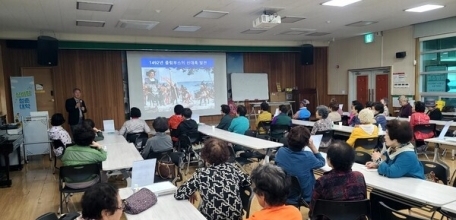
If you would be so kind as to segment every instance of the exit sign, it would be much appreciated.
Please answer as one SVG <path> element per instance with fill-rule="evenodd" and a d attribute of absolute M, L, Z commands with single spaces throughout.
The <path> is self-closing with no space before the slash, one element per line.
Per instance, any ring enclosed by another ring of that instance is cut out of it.
<path fill-rule="evenodd" d="M 364 35 L 364 41 L 366 44 L 371 43 L 374 41 L 374 35 L 373 33 L 369 33 L 369 34 Z"/>

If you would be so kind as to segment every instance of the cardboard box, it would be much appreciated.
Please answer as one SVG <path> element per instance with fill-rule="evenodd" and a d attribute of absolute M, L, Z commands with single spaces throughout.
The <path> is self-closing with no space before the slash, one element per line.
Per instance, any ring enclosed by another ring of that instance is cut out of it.
<path fill-rule="evenodd" d="M 286 98 L 286 93 L 284 92 L 274 92 L 270 93 L 270 102 L 282 102 L 287 101 Z"/>

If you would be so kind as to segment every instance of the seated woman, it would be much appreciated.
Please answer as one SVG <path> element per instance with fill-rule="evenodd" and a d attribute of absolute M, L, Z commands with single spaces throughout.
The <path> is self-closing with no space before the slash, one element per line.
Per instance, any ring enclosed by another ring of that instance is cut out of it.
<path fill-rule="evenodd" d="M 189 180 L 181 185 L 177 190 L 174 196 L 177 200 L 181 200 L 188 199 L 192 202 L 196 201 L 196 197 L 195 192 L 198 191 L 202 199 L 199 209 L 202 215 L 208 219 L 234 219 L 238 220 L 242 219 L 242 202 L 240 196 L 241 187 L 250 186 L 250 180 L 249 176 L 241 171 L 236 165 L 227 162 L 230 156 L 229 147 L 226 142 L 213 138 L 205 140 L 204 146 L 201 151 L 201 158 L 206 162 L 206 167 L 198 169 Z"/>
<path fill-rule="evenodd" d="M 302 197 L 306 202 L 310 202 L 312 192 L 315 181 L 313 170 L 325 166 L 325 160 L 316 148 L 310 138 L 310 132 L 305 126 L 296 126 L 291 129 L 287 137 L 288 141 L 288 147 L 281 147 L 278 151 L 275 158 L 276 164 L 284 170 L 288 175 L 297 177 L 301 186 L 302 192 Z M 287 200 L 287 204 L 297 204 L 300 197 L 294 192 L 291 193 Z M 304 150 L 304 146 L 310 148 L 310 151 Z"/>
<path fill-rule="evenodd" d="M 356 103 L 351 107 L 351 111 L 352 117 L 349 121 L 349 125 L 353 127 L 360 124 L 359 116 L 358 115 L 364 108 L 362 104 L 360 103 Z M 368 110 L 370 110 L 369 108 Z"/>
<path fill-rule="evenodd" d="M 336 141 L 329 146 L 327 153 L 327 163 L 333 169 L 330 171 L 325 173 L 318 179 L 316 181 L 309 209 L 309 217 L 312 217 L 312 212 L 318 199 L 325 200 L 346 201 L 363 200 L 367 198 L 367 186 L 363 174 L 356 171 L 352 171 L 352 166 L 355 160 L 355 150 L 344 142 Z"/>
<path fill-rule="evenodd" d="M 362 109 L 364 110 L 361 110 L 358 116 L 361 124 L 357 126 L 354 127 L 347 142 L 348 145 L 355 148 L 359 146 L 354 146 L 357 139 L 360 138 L 369 138 L 378 137 L 378 127 L 373 124 L 375 122 L 373 113 L 371 110 L 367 109 Z M 372 149 L 365 152 L 372 153 Z"/>
<path fill-rule="evenodd" d="M 333 121 L 330 121 L 332 120 L 328 118 L 329 113 L 329 109 L 325 106 L 323 105 L 321 105 L 317 107 L 316 112 L 316 118 L 319 119 L 319 120 L 315 122 L 311 132 L 311 135 L 315 135 L 317 131 L 324 131 L 331 130 L 333 125 Z"/>
<path fill-rule="evenodd" d="M 156 133 L 153 137 L 148 139 L 144 148 L 141 154 L 144 159 L 157 158 L 159 157 L 161 152 L 171 151 L 173 148 L 173 144 L 170 136 L 165 133 L 168 129 L 168 121 L 166 118 L 162 117 L 157 117 L 153 122 L 153 128 L 155 129 Z"/>
<path fill-rule="evenodd" d="M 371 159 L 375 162 L 370 162 L 366 163 L 366 167 L 372 169 L 378 169 L 377 172 L 381 175 L 390 178 L 410 177 L 412 178 L 425 179 L 423 166 L 416 155 L 414 147 L 410 142 L 412 139 L 412 130 L 409 122 L 396 120 L 387 121 L 385 137 L 385 145 L 388 147 L 381 150 L 387 159 L 382 160 L 382 153 L 378 152 L 374 152 Z M 381 219 L 377 216 L 380 209 L 379 201 L 383 201 L 387 205 L 396 210 L 411 208 L 409 206 L 399 203 L 388 198 L 388 196 L 384 197 L 377 194 L 374 189 L 370 195 L 372 215 L 374 220 Z M 382 192 L 383 196 L 388 193 Z"/>
<path fill-rule="evenodd" d="M 178 125 L 184 120 L 182 114 L 184 107 L 181 105 L 179 104 L 174 107 L 174 115 L 171 116 L 168 121 L 168 126 L 170 130 L 170 134 L 172 138 L 172 141 L 176 142 L 178 141 L 178 137 L 175 132 L 176 132 Z"/>
<path fill-rule="evenodd" d="M 410 125 L 413 132 L 414 137 L 416 138 L 415 143 L 416 147 L 421 149 L 424 144 L 425 144 L 423 140 L 425 139 L 434 137 L 434 133 L 423 133 L 419 131 L 413 131 L 415 126 L 416 125 L 425 124 L 429 124 L 430 119 L 428 115 L 424 113 L 425 111 L 425 105 L 424 103 L 420 101 L 416 101 L 415 103 L 414 110 L 410 118 Z"/>
<path fill-rule="evenodd" d="M 298 111 L 293 115 L 293 119 L 304 120 L 309 120 L 309 119 L 311 115 L 310 111 L 308 110 L 306 106 L 311 103 L 306 99 L 305 99 L 300 102 L 300 107 L 299 111 Z"/>
<path fill-rule="evenodd" d="M 120 220 L 124 209 L 124 205 L 119 195 L 117 187 L 111 184 L 107 183 L 98 183 L 85 191 L 81 199 L 82 215 L 75 220 L 86 220 L 90 219 L 97 220 Z"/>
<path fill-rule="evenodd" d="M 265 102 L 262 102 L 260 106 L 261 107 L 261 111 L 260 114 L 259 114 L 255 124 L 256 124 L 257 129 L 258 127 L 259 123 L 263 121 L 271 121 L 272 119 L 272 115 L 269 111 L 269 104 Z M 258 129 L 260 134 L 264 134 L 267 132 L 262 128 L 260 128 Z"/>
<path fill-rule="evenodd" d="M 330 107 L 331 111 L 328 116 L 329 119 L 334 122 L 340 122 L 342 119 L 342 115 L 338 112 L 339 110 L 339 106 L 336 104 L 331 104 Z"/>
<path fill-rule="evenodd" d="M 62 155 L 67 145 L 71 144 L 72 142 L 71 138 L 69 134 L 62 126 L 62 124 L 66 121 L 61 113 L 55 113 L 51 118 L 51 126 L 52 124 L 51 130 L 50 128 L 48 132 L 50 140 L 60 140 L 64 146 L 53 149 L 53 151 L 56 157 L 60 158 Z"/>
<path fill-rule="evenodd" d="M 106 160 L 107 156 L 107 152 L 103 148 L 101 145 L 94 141 L 95 135 L 92 128 L 84 123 L 83 124 L 76 126 L 73 132 L 74 139 L 75 145 L 67 148 L 64 153 L 61 159 L 64 166 L 72 166 L 90 164 L 99 163 Z M 84 182 L 72 183 L 71 180 L 66 180 L 66 186 L 76 189 L 85 188 L 98 182 L 100 177 L 98 175 L 92 177 L 88 179 Z"/>
<path fill-rule="evenodd" d="M 247 111 L 245 107 L 246 106 L 240 105 L 237 108 L 237 114 L 236 112 L 237 117 L 233 118 L 233 119 L 228 129 L 228 131 L 244 135 L 245 133 L 250 127 L 248 118 L 246 117 L 245 116 L 247 112 Z"/>
<path fill-rule="evenodd" d="M 399 103 L 401 106 L 399 112 L 399 117 L 403 118 L 407 118 L 411 116 L 412 114 L 412 106 L 409 104 L 408 99 L 406 96 L 403 95 L 398 98 Z"/>
<path fill-rule="evenodd" d="M 386 118 L 383 113 L 384 113 L 384 105 L 381 103 L 375 103 L 374 108 L 374 118 L 377 124 L 381 126 L 382 130 L 385 131 L 386 129 L 386 122 L 387 122 Z"/>
<path fill-rule="evenodd" d="M 95 133 L 95 137 L 94 141 L 99 141 L 104 140 L 104 137 L 102 131 L 96 128 L 95 125 L 94 121 L 90 119 L 85 119 L 84 122 L 85 123 L 91 127 Z"/>
<path fill-rule="evenodd" d="M 357 111 L 353 111 L 354 107 L 358 105 L 362 106 L 361 107 L 361 109 L 359 111 L 363 109 L 364 108 L 362 104 L 358 101 L 353 99 L 352 104 L 350 108 L 350 112 L 348 124 L 351 125 L 353 120 L 354 120 L 356 115 L 359 112 Z"/>
<path fill-rule="evenodd" d="M 281 105 L 279 106 L 280 114 L 274 117 L 271 123 L 271 124 L 282 125 L 286 125 L 290 126 L 292 125 L 292 121 L 290 117 L 287 115 L 288 111 L 288 110 L 287 106 L 283 105 Z"/>
<path fill-rule="evenodd" d="M 137 134 L 141 134 L 147 137 L 147 133 L 150 133 L 151 130 L 145 121 L 141 119 L 139 119 L 141 116 L 141 112 L 139 108 L 133 107 L 132 109 L 131 107 L 130 115 L 131 119 L 125 122 L 121 128 L 119 132 L 119 134 L 125 136 L 127 141 L 132 142 L 136 142 L 135 137 Z"/>
<path fill-rule="evenodd" d="M 254 213 L 248 220 L 262 220 L 266 219 L 271 220 L 280 220 L 284 219 L 291 220 L 302 220 L 302 213 L 294 206 L 285 205 L 291 186 L 290 180 L 286 173 L 279 167 L 269 164 L 264 164 L 256 167 L 252 172 L 251 176 L 253 184 L 253 188 L 260 205 L 263 209 Z"/>
<path fill-rule="evenodd" d="M 233 119 L 230 114 L 230 107 L 228 105 L 224 104 L 222 105 L 221 106 L 221 111 L 223 115 L 220 122 L 217 126 L 217 128 L 224 130 L 228 130 L 229 126 L 230 127 L 232 119 Z"/>
<path fill-rule="evenodd" d="M 426 114 L 429 116 L 430 120 L 442 120 L 443 117 L 441 112 L 439 108 L 436 108 L 436 104 L 435 101 L 428 101 L 430 102 L 426 102 L 426 106 L 428 110 Z"/>
<path fill-rule="evenodd" d="M 343 111 L 340 107 L 339 109 L 339 104 L 335 98 L 332 98 L 330 101 L 329 107 L 330 105 L 330 107 L 335 106 L 337 106 L 337 110 L 334 110 L 342 116 L 343 115 Z"/>

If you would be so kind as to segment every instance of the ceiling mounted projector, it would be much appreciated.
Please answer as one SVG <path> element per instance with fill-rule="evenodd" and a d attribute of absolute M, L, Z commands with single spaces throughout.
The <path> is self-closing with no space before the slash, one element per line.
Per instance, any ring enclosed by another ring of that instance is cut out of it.
<path fill-rule="evenodd" d="M 253 26 L 254 28 L 265 29 L 269 29 L 281 23 L 281 17 L 278 15 L 271 15 L 263 14 L 258 18 L 253 21 Z"/>

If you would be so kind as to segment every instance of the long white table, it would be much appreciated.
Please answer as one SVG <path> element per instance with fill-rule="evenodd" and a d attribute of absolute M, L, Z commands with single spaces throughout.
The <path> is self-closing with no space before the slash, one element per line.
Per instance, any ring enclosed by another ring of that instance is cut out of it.
<path fill-rule="evenodd" d="M 364 176 L 367 186 L 395 195 L 417 202 L 435 207 L 441 207 L 452 202 L 456 201 L 456 188 L 450 186 L 419 179 L 406 177 L 398 178 L 390 178 L 379 175 L 377 171 L 370 171 L 361 164 L 354 163 L 351 170 L 361 172 Z M 332 169 L 327 165 L 319 169 L 326 172 Z M 321 153 L 324 158 L 326 159 L 326 153 Z"/>
<path fill-rule="evenodd" d="M 429 124 L 435 124 L 441 126 L 445 126 L 445 125 L 447 121 L 441 120 L 431 120 L 430 119 Z M 387 121 L 397 119 L 403 121 L 409 121 L 409 119 L 407 118 L 390 117 L 389 117 L 386 117 Z M 456 126 L 456 122 L 452 122 L 450 126 Z"/>
<path fill-rule="evenodd" d="M 265 162 L 269 162 L 269 157 L 271 152 L 270 148 L 276 148 L 284 145 L 281 143 L 266 140 L 239 134 L 231 132 L 216 128 L 213 126 L 206 125 L 201 123 L 198 127 L 198 131 L 206 135 L 213 137 L 235 144 L 239 145 L 256 150 L 266 149 L 266 153 Z"/>
<path fill-rule="evenodd" d="M 456 202 L 452 202 L 452 203 L 447 204 L 441 207 L 442 209 L 442 210 L 453 213 L 454 214 L 456 214 Z"/>
<path fill-rule="evenodd" d="M 104 140 L 99 142 L 102 145 L 106 146 L 107 155 L 107 159 L 102 162 L 102 171 L 110 171 L 123 169 L 127 169 L 132 167 L 134 161 L 144 160 L 143 159 L 139 152 L 136 148 L 133 143 L 128 143 L 123 136 L 115 134 L 104 134 Z"/>
<path fill-rule="evenodd" d="M 157 220 L 168 220 L 172 219 L 193 220 L 205 220 L 206 218 L 187 200 L 176 200 L 173 194 L 161 195 L 159 194 L 153 189 L 155 184 L 146 187 L 148 188 L 157 195 L 157 203 L 153 206 L 145 211 L 136 215 L 132 215 L 126 214 L 125 215 L 128 220 L 148 220 L 152 219 Z M 131 188 L 120 188 L 119 193 L 121 199 L 125 199 L 134 193 Z"/>
<path fill-rule="evenodd" d="M 345 126 L 333 125 L 332 130 L 346 134 L 351 134 L 353 130 L 353 127 L 349 126 Z M 297 125 L 299 125 L 309 127 L 313 127 L 315 123 L 316 122 L 292 119 L 292 124 Z"/>

